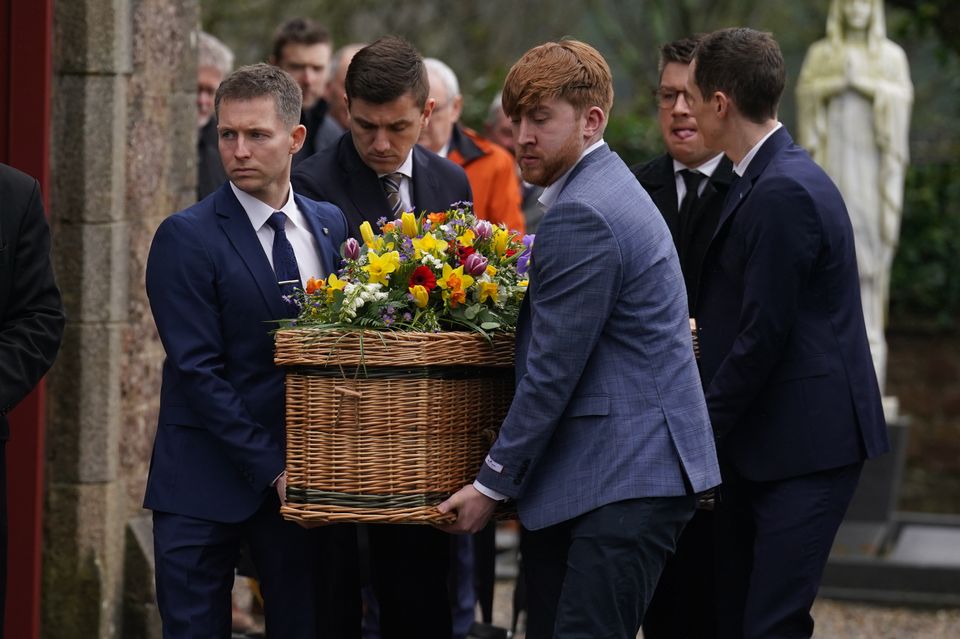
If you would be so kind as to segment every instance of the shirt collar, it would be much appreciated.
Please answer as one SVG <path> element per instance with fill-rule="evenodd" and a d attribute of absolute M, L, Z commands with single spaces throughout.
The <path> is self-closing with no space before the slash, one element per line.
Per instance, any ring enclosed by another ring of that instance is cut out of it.
<path fill-rule="evenodd" d="M 752 147 L 740 162 L 733 166 L 733 171 L 737 176 L 742 177 L 745 173 L 749 165 L 759 150 L 769 137 L 771 137 L 776 131 L 782 127 L 782 124 L 778 121 L 773 129 L 772 129 Z"/>
<path fill-rule="evenodd" d="M 585 149 L 584 149 L 577 161 L 562 175 L 550 185 L 545 188 L 538 200 L 545 210 L 549 209 L 554 203 L 562 190 L 570 174 L 577 165 L 588 155 L 605 144 L 602 138 Z"/>
<path fill-rule="evenodd" d="M 251 222 L 255 231 L 259 231 L 266 223 L 275 210 L 265 203 L 240 189 L 230 181 L 230 186 Z M 301 228 L 305 228 L 303 217 L 295 203 L 292 187 L 288 187 L 288 197 L 284 204 L 279 210 L 287 215 L 288 221 Z"/>
<path fill-rule="evenodd" d="M 378 174 L 378 178 L 381 178 L 392 173 L 400 173 L 405 177 L 412 179 L 413 165 L 413 149 L 412 147 L 403 163 L 398 168 L 391 172 Z"/>
<path fill-rule="evenodd" d="M 683 170 L 688 170 L 698 172 L 704 174 L 709 178 L 714 173 L 724 156 L 720 153 L 696 167 L 690 167 L 682 163 L 675 159 L 673 159 L 673 169 L 675 175 Z"/>

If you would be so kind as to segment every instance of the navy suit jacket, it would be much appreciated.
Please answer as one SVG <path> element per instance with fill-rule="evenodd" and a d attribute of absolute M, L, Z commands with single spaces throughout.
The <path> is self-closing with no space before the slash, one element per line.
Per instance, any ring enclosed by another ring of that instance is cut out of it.
<path fill-rule="evenodd" d="M 357 152 L 349 130 L 333 145 L 300 163 L 293 172 L 292 181 L 295 191 L 313 199 L 330 202 L 341 208 L 348 220 L 348 236 L 360 239 L 359 226 L 367 220 L 376 232 L 378 218 L 393 216 L 377 174 L 365 164 Z M 413 208 L 418 213 L 422 211 L 434 212 L 448 209 L 453 203 L 472 200 L 472 193 L 465 173 L 462 168 L 416 144 L 413 149 L 413 169 L 412 190 Z"/>
<path fill-rule="evenodd" d="M 889 449 L 879 390 L 864 326 L 852 227 L 840 194 L 832 181 L 782 127 L 766 140 L 749 165 L 744 176 L 732 186 L 704 263 L 696 313 L 701 335 L 701 367 L 711 420 L 720 439 L 721 458 L 729 461 L 746 478 L 759 481 L 782 479 L 846 465 L 882 454 Z"/>
<path fill-rule="evenodd" d="M 530 263 L 529 286 L 518 327 L 516 356 L 517 392 L 499 435 L 477 477 L 481 484 L 516 500 L 524 526 L 535 529 L 565 521 L 606 504 L 636 498 L 687 495 L 689 484 L 697 493 L 717 485 L 720 479 L 713 439 L 693 352 L 682 276 L 672 238 L 661 215 L 621 159 L 605 145 L 589 153 L 572 169 L 559 195 L 540 223 Z"/>
<path fill-rule="evenodd" d="M 277 280 L 249 218 L 226 182 L 218 191 L 191 207 L 164 220 L 156 232 L 147 262 L 146 285 L 154 319 L 165 350 L 159 419 L 144 502 L 145 508 L 227 523 L 244 520 L 256 511 L 285 465 L 283 373 L 273 362 L 273 331 L 286 311 Z M 294 195 L 319 244 L 321 263 L 328 274 L 339 265 L 338 251 L 347 234 L 344 216 L 336 207 Z"/>

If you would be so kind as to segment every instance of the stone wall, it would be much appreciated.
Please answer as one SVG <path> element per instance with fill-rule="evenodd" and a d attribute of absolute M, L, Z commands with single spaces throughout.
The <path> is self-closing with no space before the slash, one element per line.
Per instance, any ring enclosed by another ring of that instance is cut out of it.
<path fill-rule="evenodd" d="M 198 0 L 55 0 L 51 216 L 54 228 L 54 260 L 69 319 L 60 358 L 50 376 L 43 572 L 43 637 L 134 637 L 124 630 L 124 596 L 134 591 L 152 597 L 150 584 L 130 583 L 130 563 L 148 562 L 141 549 L 132 548 L 131 523 L 144 515 L 140 506 L 156 418 L 162 349 L 156 336 L 143 286 L 145 260 L 154 229 L 166 215 L 191 203 L 195 187 L 195 43 L 198 20 Z M 132 622 L 138 636 L 144 636 L 150 623 Z M 149 579 L 147 572 L 135 572 L 141 581 Z"/>

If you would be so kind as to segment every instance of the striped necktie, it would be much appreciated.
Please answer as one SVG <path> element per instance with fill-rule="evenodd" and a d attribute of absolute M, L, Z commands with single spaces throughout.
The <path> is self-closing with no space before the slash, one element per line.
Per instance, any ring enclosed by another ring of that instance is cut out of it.
<path fill-rule="evenodd" d="M 399 190 L 403 174 L 396 172 L 384 176 L 380 178 L 382 187 L 384 191 L 394 219 L 398 218 L 401 212 L 403 205 L 400 195 Z"/>

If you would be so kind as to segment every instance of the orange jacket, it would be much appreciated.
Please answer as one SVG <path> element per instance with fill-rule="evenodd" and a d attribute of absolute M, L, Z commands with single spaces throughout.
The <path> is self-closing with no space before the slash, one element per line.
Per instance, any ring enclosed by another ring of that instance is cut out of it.
<path fill-rule="evenodd" d="M 508 228 L 521 234 L 524 230 L 524 220 L 521 208 L 521 194 L 513 156 L 501 147 L 483 138 L 470 129 L 455 123 L 447 158 L 464 168 L 474 196 L 474 210 L 477 217 L 496 223 L 502 223 Z"/>

